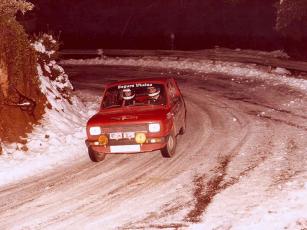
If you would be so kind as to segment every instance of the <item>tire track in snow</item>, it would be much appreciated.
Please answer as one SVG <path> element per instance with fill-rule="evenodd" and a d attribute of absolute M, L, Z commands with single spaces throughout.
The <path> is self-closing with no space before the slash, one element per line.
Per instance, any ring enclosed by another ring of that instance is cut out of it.
<path fill-rule="evenodd" d="M 180 223 L 184 225 L 188 222 L 197 222 L 205 210 L 206 206 L 210 204 L 212 198 L 220 191 L 231 185 L 229 182 L 226 186 L 222 184 L 225 174 L 226 176 L 227 165 L 238 152 L 246 141 L 249 132 L 248 121 L 244 118 L 240 118 L 235 115 L 239 112 L 224 103 L 209 96 L 205 98 L 195 97 L 188 95 L 185 96 L 189 104 L 193 104 L 197 106 L 199 111 L 206 113 L 211 127 L 208 127 L 208 136 L 204 142 L 199 145 L 200 149 L 194 154 L 202 157 L 200 158 L 206 157 L 209 151 L 203 150 L 209 145 L 214 145 L 214 150 L 219 143 L 215 141 L 229 135 L 230 131 L 225 133 L 227 125 L 230 127 L 235 124 L 231 121 L 231 125 L 229 125 L 229 117 L 236 117 L 236 124 L 235 122 L 236 129 L 240 129 L 241 131 L 238 138 L 235 142 L 230 144 L 232 147 L 221 155 L 216 149 L 213 154 L 218 158 L 223 158 L 218 160 L 217 160 L 215 168 L 210 170 L 206 169 L 211 177 L 208 182 L 206 191 L 202 190 L 200 181 L 204 182 L 206 180 L 201 176 L 194 179 L 197 188 L 194 194 L 196 201 L 194 205 L 193 202 L 189 201 L 181 203 L 177 203 L 173 214 L 184 209 L 189 210 L 193 206 L 194 207 Z M 124 227 L 125 228 L 130 228 L 134 229 L 143 228 L 150 228 L 151 224 L 145 225 L 141 223 L 153 221 L 154 219 L 163 218 L 163 214 L 168 216 L 170 214 L 162 207 L 160 211 L 162 214 L 152 215 L 152 217 L 148 217 L 138 222 Z M 163 226 L 170 226 L 179 223 L 168 223 Z M 216 112 L 216 107 L 219 110 L 223 110 L 223 113 Z M 219 175 L 212 177 L 212 170 L 214 175 Z M 195 95 L 198 95 L 196 91 Z"/>

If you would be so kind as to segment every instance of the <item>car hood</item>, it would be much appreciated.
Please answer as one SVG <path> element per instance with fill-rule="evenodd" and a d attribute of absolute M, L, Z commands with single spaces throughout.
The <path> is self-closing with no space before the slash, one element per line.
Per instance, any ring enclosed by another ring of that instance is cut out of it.
<path fill-rule="evenodd" d="M 169 111 L 167 108 L 158 106 L 160 107 L 156 108 L 136 108 L 134 107 L 122 109 L 103 110 L 96 114 L 88 121 L 88 125 L 108 125 L 128 123 L 128 124 L 139 123 L 153 122 L 160 121 L 166 119 L 168 111 Z"/>

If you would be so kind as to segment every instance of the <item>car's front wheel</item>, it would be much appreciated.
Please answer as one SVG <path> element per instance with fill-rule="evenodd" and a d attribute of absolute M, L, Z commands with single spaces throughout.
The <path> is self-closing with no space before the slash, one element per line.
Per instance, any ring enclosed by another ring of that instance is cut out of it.
<path fill-rule="evenodd" d="M 172 131 L 168 137 L 167 136 L 167 141 L 166 145 L 162 150 L 161 148 L 161 153 L 163 157 L 167 158 L 171 158 L 175 153 L 177 142 L 176 136 L 174 130 L 172 130 Z"/>
<path fill-rule="evenodd" d="M 94 162 L 99 162 L 104 160 L 106 155 L 105 153 L 99 153 L 95 151 L 90 147 L 88 147 L 88 152 L 90 159 Z"/>

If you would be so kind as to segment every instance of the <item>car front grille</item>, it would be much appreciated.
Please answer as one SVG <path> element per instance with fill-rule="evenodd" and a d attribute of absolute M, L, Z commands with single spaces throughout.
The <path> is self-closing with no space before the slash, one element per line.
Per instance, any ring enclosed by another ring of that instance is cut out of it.
<path fill-rule="evenodd" d="M 103 133 L 107 135 L 109 139 L 108 145 L 125 145 L 136 144 L 136 142 L 134 138 L 128 139 L 129 138 L 114 139 L 110 139 L 110 133 L 121 132 L 121 133 L 128 132 L 135 132 L 133 133 L 140 132 L 147 133 L 148 131 L 148 124 L 132 124 L 126 125 L 122 124 L 124 125 L 105 126 L 101 127 Z"/>
<path fill-rule="evenodd" d="M 108 134 L 114 132 L 147 132 L 147 124 L 133 124 L 135 125 L 128 124 L 130 125 L 125 125 L 107 126 L 101 127 L 103 133 Z"/>

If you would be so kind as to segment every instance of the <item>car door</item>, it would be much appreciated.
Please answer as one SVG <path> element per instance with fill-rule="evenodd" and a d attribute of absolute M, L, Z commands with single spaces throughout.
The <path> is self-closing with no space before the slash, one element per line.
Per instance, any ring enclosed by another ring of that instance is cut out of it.
<path fill-rule="evenodd" d="M 185 129 L 186 121 L 186 108 L 184 100 L 179 88 L 175 80 L 176 79 L 172 79 L 172 82 L 173 86 L 176 90 L 175 89 L 177 99 L 175 100 L 178 100 L 179 107 L 178 116 L 178 127 Z"/>
<path fill-rule="evenodd" d="M 171 109 L 171 113 L 173 117 L 173 120 L 175 129 L 175 133 L 177 134 L 182 126 L 182 108 L 183 104 L 181 99 L 180 96 L 177 91 L 176 86 L 172 80 L 169 80 L 167 86 L 168 92 L 170 99 Z"/>

